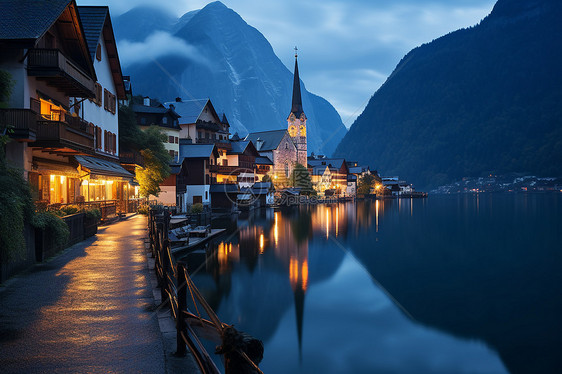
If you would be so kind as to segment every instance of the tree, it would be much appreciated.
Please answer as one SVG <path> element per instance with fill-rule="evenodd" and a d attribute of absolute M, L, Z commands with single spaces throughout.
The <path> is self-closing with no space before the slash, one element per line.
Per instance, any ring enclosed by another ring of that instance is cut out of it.
<path fill-rule="evenodd" d="M 119 109 L 119 127 L 120 149 L 127 151 L 136 151 L 140 152 L 144 160 L 144 166 L 136 168 L 135 173 L 140 186 L 140 195 L 147 197 L 150 195 L 158 196 L 160 189 L 160 184 L 170 175 L 170 165 L 171 157 L 163 144 L 166 139 L 166 135 L 161 132 L 159 127 L 154 125 L 143 131 L 138 127 L 135 113 L 130 106 L 123 105 Z"/>
<path fill-rule="evenodd" d="M 360 194 L 369 194 L 371 190 L 371 188 L 373 188 L 375 184 L 375 177 L 371 174 L 365 174 L 364 176 L 360 177 L 358 182 L 357 193 Z"/>
<path fill-rule="evenodd" d="M 143 134 L 141 147 L 142 147 L 141 153 L 144 159 L 144 167 L 137 167 L 136 174 L 140 187 L 140 194 L 146 197 L 153 195 L 157 196 L 161 190 L 160 185 L 170 174 L 170 165 L 171 157 L 165 148 L 163 143 L 166 137 L 157 126 L 150 126 Z"/>
<path fill-rule="evenodd" d="M 301 189 L 301 195 L 314 195 L 317 193 L 313 188 L 310 175 L 306 167 L 299 163 L 297 163 L 293 169 L 290 178 L 290 182 L 293 186 Z"/>

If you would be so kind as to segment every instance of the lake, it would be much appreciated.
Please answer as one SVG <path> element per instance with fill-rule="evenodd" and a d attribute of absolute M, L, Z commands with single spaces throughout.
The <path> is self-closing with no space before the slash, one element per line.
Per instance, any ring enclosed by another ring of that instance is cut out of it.
<path fill-rule="evenodd" d="M 293 207 L 279 210 L 263 209 L 251 213 L 214 222 L 215 227 L 228 227 L 228 234 L 208 244 L 206 251 L 185 255 L 193 280 L 223 321 L 262 340 L 266 349 L 260 368 L 266 373 L 562 373 L 562 194 L 431 195 L 428 199 L 406 199 Z"/>

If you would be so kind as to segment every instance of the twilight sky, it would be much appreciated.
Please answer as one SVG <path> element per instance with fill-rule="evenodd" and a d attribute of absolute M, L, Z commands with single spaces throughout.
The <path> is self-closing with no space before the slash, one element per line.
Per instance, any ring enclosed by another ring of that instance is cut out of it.
<path fill-rule="evenodd" d="M 293 48 L 298 45 L 300 76 L 308 90 L 327 99 L 338 111 L 345 125 L 349 127 L 366 106 L 368 100 L 384 82 L 404 55 L 413 48 L 459 28 L 475 25 L 492 10 L 495 0 L 311 0 L 307 1 L 289 0 L 221 0 L 224 4 L 238 13 L 247 23 L 256 28 L 267 38 L 277 55 L 292 72 L 294 63 Z M 113 17 L 139 5 L 159 5 L 178 16 L 190 11 L 204 7 L 209 1 L 199 0 L 98 0 L 77 0 L 78 5 L 109 5 Z M 121 60 L 128 59 L 120 49 Z"/>

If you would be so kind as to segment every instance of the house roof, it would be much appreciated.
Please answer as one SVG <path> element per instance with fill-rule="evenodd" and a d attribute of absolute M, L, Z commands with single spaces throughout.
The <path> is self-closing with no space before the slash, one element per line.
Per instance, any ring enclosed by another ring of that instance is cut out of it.
<path fill-rule="evenodd" d="M 342 159 L 336 158 L 325 158 L 321 159 L 311 159 L 307 160 L 308 164 L 309 165 L 313 167 L 318 166 L 329 166 L 332 168 L 336 169 L 340 169 L 345 163 L 345 159 L 341 158 Z"/>
<path fill-rule="evenodd" d="M 270 157 L 258 156 L 260 157 L 256 157 L 255 162 L 256 164 L 261 165 L 273 165 L 273 162 L 268 158 Z"/>
<path fill-rule="evenodd" d="M 267 195 L 269 192 L 274 190 L 274 188 L 271 182 L 256 182 L 251 188 L 252 193 L 255 195 Z"/>
<path fill-rule="evenodd" d="M 56 21 L 69 4 L 75 2 L 68 0 L 51 0 L 45 1 L 23 0 L 0 0 L 0 30 L 0 39 L 11 40 L 25 40 L 33 42 L 41 37 Z"/>
<path fill-rule="evenodd" d="M 255 147 L 251 141 L 248 141 L 244 140 L 246 141 L 241 141 L 231 142 L 231 145 L 232 149 L 228 151 L 228 154 L 244 154 L 248 149 L 254 156 L 258 157 L 259 155 Z"/>
<path fill-rule="evenodd" d="M 76 160 L 81 166 L 89 171 L 91 177 L 100 176 L 107 176 L 127 178 L 133 178 L 133 175 L 122 167 L 122 166 L 114 162 L 109 161 L 90 156 L 74 156 Z"/>
<path fill-rule="evenodd" d="M 59 20 L 59 28 L 60 39 L 69 44 L 68 56 L 88 72 L 91 78 L 96 79 L 93 63 L 85 37 L 83 26 L 79 16 L 75 0 L 46 0 L 42 1 L 32 0 L 0 0 L 0 42 L 8 43 L 27 48 L 33 48 L 39 39 Z"/>
<path fill-rule="evenodd" d="M 160 114 L 164 114 L 169 110 L 160 104 L 156 106 L 147 106 L 139 104 L 133 104 L 132 106 L 132 110 L 136 113 L 147 113 Z"/>
<path fill-rule="evenodd" d="M 213 193 L 239 193 L 238 184 L 211 184 L 210 188 L 210 192 Z"/>
<path fill-rule="evenodd" d="M 287 132 L 286 128 L 281 130 L 275 130 L 251 133 L 246 136 L 244 140 L 248 141 L 248 140 L 255 144 L 257 151 L 268 151 L 273 150 L 278 148 L 283 138 Z M 258 139 L 263 141 L 263 145 L 259 148 Z"/>
<path fill-rule="evenodd" d="M 208 158 L 212 156 L 214 152 L 217 153 L 216 146 L 213 144 L 179 144 L 179 155 L 181 159 L 188 158 Z"/>
<path fill-rule="evenodd" d="M 109 8 L 106 6 L 79 6 L 78 11 L 84 31 L 86 40 L 92 61 L 94 61 L 99 38 L 103 37 L 108 56 L 111 71 L 113 80 L 116 87 L 116 94 L 119 100 L 123 100 L 126 98 L 125 89 L 120 62 L 116 46 L 116 42 L 111 22 L 111 18 L 109 14 Z"/>
<path fill-rule="evenodd" d="M 174 106 L 174 109 L 181 117 L 180 123 L 185 124 L 189 124 L 196 123 L 206 105 L 208 104 L 217 120 L 220 124 L 220 119 L 217 114 L 210 100 L 208 99 L 193 99 L 195 100 L 179 101 L 175 101 L 165 102 L 164 105 L 168 107 L 170 104 Z"/>

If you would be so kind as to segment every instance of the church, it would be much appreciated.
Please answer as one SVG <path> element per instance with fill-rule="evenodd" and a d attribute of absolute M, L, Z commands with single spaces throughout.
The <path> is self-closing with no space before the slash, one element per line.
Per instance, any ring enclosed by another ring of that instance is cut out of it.
<path fill-rule="evenodd" d="M 295 52 L 295 61 L 294 76 L 291 111 L 287 119 L 287 129 L 273 130 L 269 131 L 255 132 L 248 134 L 245 139 L 252 141 L 260 155 L 261 162 L 272 165 L 273 170 L 269 173 L 275 180 L 280 181 L 285 180 L 290 177 L 294 167 L 297 163 L 307 167 L 307 118 L 303 109 L 299 74 L 298 67 L 298 56 Z M 264 175 L 258 175 L 260 182 Z"/>

